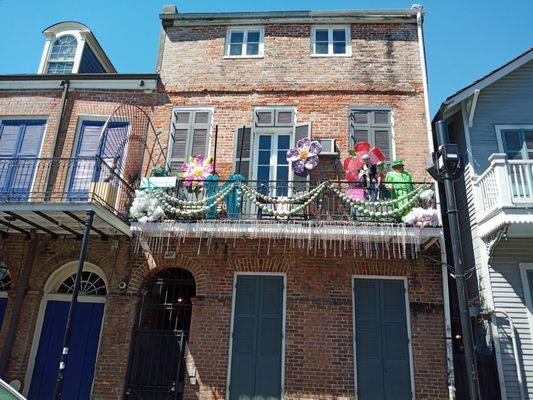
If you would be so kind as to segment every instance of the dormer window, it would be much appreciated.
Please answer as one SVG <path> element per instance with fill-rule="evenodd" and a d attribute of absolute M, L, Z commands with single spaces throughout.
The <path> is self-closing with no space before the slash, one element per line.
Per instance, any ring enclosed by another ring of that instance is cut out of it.
<path fill-rule="evenodd" d="M 73 69 L 75 56 L 77 47 L 77 41 L 75 37 L 71 35 L 65 35 L 56 39 L 52 46 L 48 60 L 47 73 L 52 74 L 66 74 L 71 73 Z"/>

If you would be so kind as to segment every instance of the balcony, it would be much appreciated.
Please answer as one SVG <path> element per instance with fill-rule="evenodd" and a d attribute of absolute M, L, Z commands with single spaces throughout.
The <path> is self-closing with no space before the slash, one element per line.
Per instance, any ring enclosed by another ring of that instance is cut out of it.
<path fill-rule="evenodd" d="M 14 233 L 29 235 L 31 230 L 55 237 L 62 235 L 73 235 L 78 238 L 81 236 L 87 210 L 94 210 L 95 215 L 91 233 L 106 237 L 110 235 L 130 235 L 127 212 L 133 198 L 134 191 L 131 185 L 122 178 L 116 168 L 109 167 L 112 163 L 99 157 L 79 157 L 75 158 L 0 158 L 0 234 L 5 235 Z"/>
<path fill-rule="evenodd" d="M 233 239 L 244 238 L 306 242 L 324 241 L 328 243 L 339 242 L 379 242 L 386 246 L 400 241 L 405 245 L 421 245 L 441 236 L 441 230 L 436 219 L 424 226 L 402 222 L 401 217 L 416 207 L 422 207 L 435 217 L 435 204 L 433 199 L 422 199 L 420 195 L 432 186 L 426 183 L 415 183 L 413 190 L 403 197 L 393 196 L 393 184 L 382 184 L 376 189 L 358 186 L 353 183 L 338 181 L 331 182 L 285 181 L 228 181 L 206 182 L 201 189 L 193 191 L 186 189 L 179 181 L 170 188 L 154 188 L 149 195 L 157 200 L 164 210 L 164 214 L 158 221 L 142 217 L 131 225 L 132 231 L 142 236 L 169 236 L 201 238 L 217 238 Z"/>
<path fill-rule="evenodd" d="M 478 177 L 473 178 L 473 185 L 476 198 L 476 205 L 477 219 L 481 237 L 486 237 L 502 227 L 507 227 L 509 234 L 529 235 L 533 236 L 533 226 L 529 225 L 533 223 L 533 160 L 508 160 L 505 154 L 496 153 L 489 158 L 490 164 L 489 168 Z"/>

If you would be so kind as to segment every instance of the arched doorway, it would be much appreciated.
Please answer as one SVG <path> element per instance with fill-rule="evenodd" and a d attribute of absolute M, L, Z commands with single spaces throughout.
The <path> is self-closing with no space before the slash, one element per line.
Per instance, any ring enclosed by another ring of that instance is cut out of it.
<path fill-rule="evenodd" d="M 25 382 L 24 393 L 33 400 L 48 400 L 53 398 L 62 344 L 75 278 L 77 262 L 72 262 L 57 270 L 48 280 L 45 287 L 35 331 Z M 78 304 L 72 327 L 72 339 L 65 372 L 65 379 L 62 394 L 63 399 L 84 400 L 90 400 L 92 387 L 108 286 L 103 273 L 97 266 L 86 263 L 82 277 Z"/>
<path fill-rule="evenodd" d="M 141 301 L 139 305 L 132 336 L 130 356 L 126 387 L 126 399 L 131 400 L 171 400 L 182 399 L 183 394 L 185 371 L 185 346 L 188 339 L 192 312 L 192 305 L 191 300 L 196 294 L 196 287 L 194 277 L 189 271 L 179 268 L 170 268 L 159 273 L 147 281 L 141 291 Z"/>

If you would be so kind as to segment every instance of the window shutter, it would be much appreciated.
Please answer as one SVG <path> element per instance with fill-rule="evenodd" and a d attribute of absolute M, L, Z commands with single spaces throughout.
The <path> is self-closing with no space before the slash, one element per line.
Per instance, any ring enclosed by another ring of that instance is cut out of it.
<path fill-rule="evenodd" d="M 270 110 L 268 111 L 257 111 L 255 112 L 256 126 L 273 126 L 274 124 L 274 110 Z"/>
<path fill-rule="evenodd" d="M 1 126 L 0 137 L 0 155 L 11 157 L 16 155 L 20 129 L 21 129 L 20 123 L 13 121 L 3 121 Z"/>
<path fill-rule="evenodd" d="M 99 122 L 97 123 L 88 122 L 84 122 L 81 129 L 80 136 L 78 146 L 78 151 L 76 156 L 87 157 L 94 156 L 98 154 L 98 150 L 103 124 Z"/>
<path fill-rule="evenodd" d="M 305 124 L 296 126 L 295 129 L 295 140 L 294 145 L 296 145 L 298 141 L 302 139 L 302 138 L 311 137 L 311 122 Z M 303 177 L 297 175 L 293 173 L 293 180 L 294 190 L 296 193 L 307 190 L 309 181 L 309 176 Z"/>
<path fill-rule="evenodd" d="M 291 126 L 293 123 L 293 112 L 291 111 L 277 111 L 276 114 L 276 125 L 281 126 Z"/>
<path fill-rule="evenodd" d="M 208 152 L 207 146 L 208 142 L 208 133 L 207 129 L 194 129 L 193 133 L 192 142 L 191 152 L 191 156 L 195 157 L 199 155 L 206 157 Z"/>
<path fill-rule="evenodd" d="M 236 151 L 235 152 L 234 159 L 235 173 L 239 173 L 243 176 L 245 180 L 250 180 L 250 172 L 251 150 L 252 142 L 251 127 L 242 127 L 237 129 L 235 140 L 236 141 L 235 146 Z M 239 165 L 239 158 L 241 154 L 241 143 L 243 144 L 241 165 Z"/>
<path fill-rule="evenodd" d="M 39 155 L 44 129 L 44 121 L 33 121 L 30 123 L 26 124 L 21 145 L 19 152 L 19 156 L 36 157 Z"/>
<path fill-rule="evenodd" d="M 391 160 L 390 137 L 390 131 L 388 130 L 375 130 L 374 135 L 374 145 L 380 148 L 385 156 L 387 161 Z"/>
<path fill-rule="evenodd" d="M 175 129 L 172 135 L 171 152 L 171 160 L 175 160 L 184 161 L 185 157 L 187 136 L 188 129 Z"/>
<path fill-rule="evenodd" d="M 502 137 L 503 141 L 504 151 L 507 155 L 508 159 L 522 159 L 522 149 L 523 145 L 521 137 L 519 130 L 506 130 L 502 132 Z"/>
<path fill-rule="evenodd" d="M 363 141 L 370 141 L 369 135 L 369 131 L 365 129 L 356 129 L 352 131 L 352 135 L 350 137 L 351 146 L 350 147 L 352 149 L 356 142 L 357 143 Z"/>

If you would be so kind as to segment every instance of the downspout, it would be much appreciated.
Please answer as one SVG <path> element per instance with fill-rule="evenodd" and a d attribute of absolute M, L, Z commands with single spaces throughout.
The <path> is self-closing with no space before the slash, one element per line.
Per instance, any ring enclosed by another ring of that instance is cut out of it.
<path fill-rule="evenodd" d="M 451 325 L 451 318 L 447 263 L 446 249 L 444 237 L 439 237 L 439 243 L 441 254 L 441 263 L 445 325 L 445 332 L 447 363 L 449 400 L 454 400 L 456 392 L 455 383 L 453 359 L 453 349 Z M 422 5 L 413 5 L 412 8 L 418 10 L 416 15 L 418 34 L 419 53 L 422 75 L 422 79 L 424 94 L 424 101 L 429 152 L 433 153 L 435 150 L 430 114 L 429 101 L 429 95 L 425 46 L 423 30 L 423 15 L 424 13 Z M 434 185 L 435 196 L 437 209 L 439 210 L 439 220 L 442 227 L 442 217 L 440 197 L 437 181 Z"/>
<path fill-rule="evenodd" d="M 4 377 L 8 361 L 11 356 L 11 354 L 16 334 L 18 320 L 23 301 L 27 292 L 28 284 L 35 258 L 38 242 L 34 229 L 30 233 L 29 246 L 25 255 L 23 267 L 19 274 L 16 286 L 16 293 L 5 340 L 0 357 L 0 376 Z"/>
<path fill-rule="evenodd" d="M 519 387 L 520 389 L 520 396 L 521 400 L 526 400 L 523 381 L 523 374 L 519 356 L 518 346 L 515 331 L 516 333 L 516 328 L 512 318 L 508 313 L 503 311 L 497 310 L 490 310 L 488 315 L 491 315 L 491 319 L 496 327 L 497 328 L 496 314 L 500 314 L 504 316 L 508 320 L 511 331 L 511 338 L 513 350 L 513 354 Z"/>
<path fill-rule="evenodd" d="M 445 328 L 446 351 L 447 357 L 447 369 L 448 383 L 449 399 L 454 400 L 456 396 L 454 369 L 453 360 L 453 350 L 450 307 L 449 284 L 448 280 L 447 257 L 445 249 L 445 241 L 442 235 L 439 239 L 439 246 L 441 250 L 441 263 L 444 304 Z"/>
<path fill-rule="evenodd" d="M 56 155 L 56 147 L 57 139 L 59 135 L 66 105 L 66 101 L 68 96 L 68 92 L 70 87 L 70 80 L 65 80 L 61 82 L 61 87 L 63 88 L 60 102 L 59 109 L 58 118 L 56 128 L 53 137 L 53 152 L 52 156 L 57 157 L 62 156 L 59 154 Z"/>

